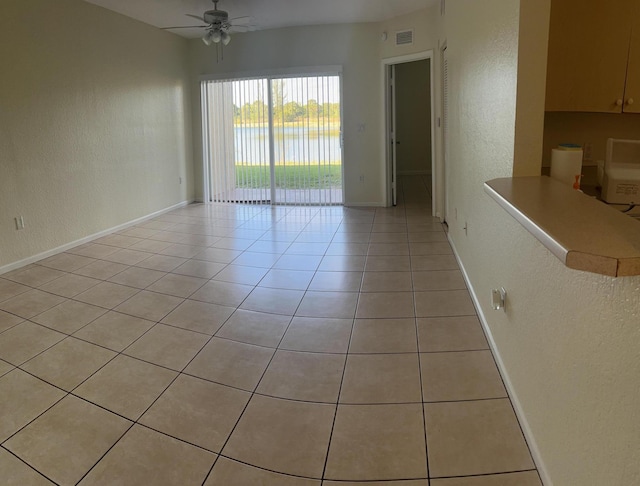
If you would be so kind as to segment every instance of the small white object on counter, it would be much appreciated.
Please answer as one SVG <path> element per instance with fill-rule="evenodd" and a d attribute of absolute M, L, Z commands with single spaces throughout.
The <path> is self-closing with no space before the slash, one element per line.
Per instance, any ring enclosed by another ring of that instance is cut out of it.
<path fill-rule="evenodd" d="M 583 152 L 581 148 L 574 148 L 568 149 L 560 147 L 552 150 L 550 177 L 571 186 L 577 183 L 578 189 L 582 171 L 582 166 Z"/>

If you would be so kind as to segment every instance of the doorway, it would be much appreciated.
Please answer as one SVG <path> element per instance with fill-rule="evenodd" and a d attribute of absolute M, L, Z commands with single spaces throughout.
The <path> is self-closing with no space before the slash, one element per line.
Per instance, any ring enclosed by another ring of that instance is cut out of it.
<path fill-rule="evenodd" d="M 299 76 L 270 76 L 255 78 L 215 80 L 202 81 L 203 145 L 206 201 L 291 205 L 339 205 L 343 203 L 343 185 L 341 107 L 341 81 L 339 72 L 327 75 Z"/>
<path fill-rule="evenodd" d="M 433 200 L 433 190 L 434 182 L 432 178 L 434 160 L 433 115 L 432 51 L 422 53 L 384 60 L 383 64 L 385 79 L 385 125 L 387 180 L 387 203 L 393 206 L 397 205 L 398 181 L 399 176 L 409 176 L 426 179 Z"/>

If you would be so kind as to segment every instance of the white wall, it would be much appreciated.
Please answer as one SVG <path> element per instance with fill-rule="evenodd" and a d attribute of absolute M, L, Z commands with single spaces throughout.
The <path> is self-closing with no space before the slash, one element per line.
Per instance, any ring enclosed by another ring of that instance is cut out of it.
<path fill-rule="evenodd" d="M 381 120 L 380 116 L 379 35 L 377 24 L 346 24 L 342 25 L 298 27 L 236 34 L 224 51 L 224 61 L 216 63 L 215 47 L 207 47 L 199 40 L 190 41 L 191 70 L 193 75 L 193 116 L 195 160 L 195 178 L 196 198 L 202 199 L 202 153 L 199 76 L 224 73 L 230 76 L 250 72 L 301 67 L 343 65 L 343 91 L 344 169 L 345 203 L 351 204 L 380 206 L 384 204 L 384 172 L 380 162 L 381 142 L 379 138 Z M 357 129 L 362 123 L 366 129 L 362 132 Z M 364 182 L 359 181 L 362 174 Z"/>
<path fill-rule="evenodd" d="M 192 198 L 192 165 L 189 92 L 186 40 L 79 0 L 3 0 L 0 4 L 0 61 L 3 67 L 0 84 L 0 268 L 7 265 Z M 27 228 L 16 232 L 13 217 L 23 216 Z"/>
<path fill-rule="evenodd" d="M 380 57 L 384 59 L 407 55 L 427 51 L 431 49 L 437 49 L 437 25 L 439 18 L 439 5 L 433 6 L 410 14 L 397 17 L 380 23 L 378 27 L 379 33 L 387 32 L 387 40 L 381 43 L 380 53 Z M 395 34 L 399 31 L 409 30 L 411 28 L 414 32 L 413 44 L 399 46 L 395 45 Z"/>
<path fill-rule="evenodd" d="M 431 8 L 378 23 L 313 26 L 260 31 L 234 35 L 231 42 L 224 52 L 224 60 L 216 62 L 215 50 L 196 39 L 190 42 L 191 73 L 194 79 L 193 90 L 193 127 L 195 158 L 195 199 L 202 199 L 202 152 L 199 77 L 203 75 L 236 74 L 240 73 L 314 66 L 343 65 L 343 105 L 345 200 L 346 205 L 386 205 L 386 167 L 384 137 L 384 101 L 382 87 L 383 80 L 382 59 L 421 52 L 438 48 L 436 31 L 438 7 Z M 409 46 L 395 46 L 392 37 L 397 30 L 414 29 L 414 44 Z M 383 31 L 390 35 L 386 42 L 381 40 Z M 364 133 L 357 129 L 363 123 L 365 127 Z"/>
<path fill-rule="evenodd" d="M 544 107 L 535 93 L 528 102 L 525 88 L 517 86 L 519 65 L 528 60 L 518 56 L 519 3 L 511 0 L 459 0 L 447 2 L 445 28 L 450 60 L 451 98 L 450 142 L 451 177 L 448 186 L 453 208 L 458 208 L 458 219 L 450 221 L 450 236 L 472 285 L 514 392 L 544 464 L 549 483 L 558 486 L 591 486 L 640 484 L 640 352 L 640 277 L 611 278 L 568 269 L 532 236 L 483 192 L 483 182 L 496 177 L 510 177 L 514 168 L 514 145 L 517 131 L 516 110 L 528 110 L 538 118 Z M 490 310 L 490 290 L 504 285 L 508 293 L 507 313 Z M 530 9 L 536 2 L 543 9 L 549 6 L 534 0 L 521 0 Z M 466 220 L 468 224 L 468 236 L 462 229 Z M 540 85 L 529 87 L 539 93 Z M 542 146 L 539 134 L 536 146 Z"/>
<path fill-rule="evenodd" d="M 431 61 L 434 72 L 439 73 L 439 66 L 440 62 L 439 55 L 440 7 L 437 3 L 423 10 L 384 21 L 379 24 L 378 29 L 380 34 L 387 33 L 387 40 L 381 43 L 380 56 L 384 64 L 405 56 L 413 57 L 432 51 L 433 56 Z M 395 36 L 396 32 L 410 29 L 414 31 L 413 45 L 395 45 Z M 441 103 L 439 91 L 440 87 L 439 78 L 430 79 L 434 90 L 433 102 L 436 107 Z M 380 96 L 380 116 L 383 121 L 385 117 L 384 106 L 384 96 Z M 434 208 L 437 216 L 441 205 L 442 195 L 437 194 L 439 200 Z M 386 154 L 381 152 L 380 165 L 386 166 Z M 434 145 L 436 162 L 438 159 L 439 145 L 432 140 Z M 382 130 L 380 136 L 383 141 L 386 137 L 385 126 L 381 125 Z M 384 83 L 384 71 L 381 67 L 380 78 Z M 439 130 L 436 129 L 436 137 L 440 136 Z M 440 177 L 437 170 L 434 178 Z M 386 169 L 390 177 L 390 169 Z M 386 193 L 388 188 L 384 187 Z"/>

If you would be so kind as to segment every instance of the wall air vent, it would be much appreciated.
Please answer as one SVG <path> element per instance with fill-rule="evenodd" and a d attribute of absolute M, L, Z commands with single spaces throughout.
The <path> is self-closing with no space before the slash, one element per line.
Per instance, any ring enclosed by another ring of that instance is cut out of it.
<path fill-rule="evenodd" d="M 406 30 L 402 31 L 396 32 L 396 46 L 407 45 L 409 45 L 413 44 L 413 30 Z"/>

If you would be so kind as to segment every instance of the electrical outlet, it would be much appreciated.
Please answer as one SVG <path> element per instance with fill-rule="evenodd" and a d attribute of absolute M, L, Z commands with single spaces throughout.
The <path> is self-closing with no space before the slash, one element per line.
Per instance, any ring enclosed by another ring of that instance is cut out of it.
<path fill-rule="evenodd" d="M 16 230 L 21 230 L 25 228 L 24 219 L 22 216 L 19 216 L 15 218 L 14 219 L 16 227 Z"/>

